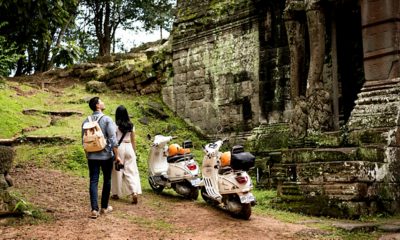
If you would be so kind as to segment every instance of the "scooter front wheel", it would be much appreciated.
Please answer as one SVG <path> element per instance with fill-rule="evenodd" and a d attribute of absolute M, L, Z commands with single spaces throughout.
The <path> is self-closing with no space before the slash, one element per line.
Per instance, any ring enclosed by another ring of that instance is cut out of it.
<path fill-rule="evenodd" d="M 197 200 L 198 196 L 198 191 L 199 191 L 198 187 L 194 187 L 192 186 L 190 191 L 190 195 L 189 198 L 193 200 Z"/>
<path fill-rule="evenodd" d="M 152 178 L 149 175 L 148 180 L 149 184 L 152 189 L 155 193 L 160 194 L 163 190 L 164 188 L 165 187 L 154 182 Z"/>
<path fill-rule="evenodd" d="M 237 217 L 242 219 L 247 220 L 250 218 L 252 210 L 251 212 L 251 204 L 249 203 L 245 204 L 242 204 L 242 208 L 240 212 L 237 215 Z"/>

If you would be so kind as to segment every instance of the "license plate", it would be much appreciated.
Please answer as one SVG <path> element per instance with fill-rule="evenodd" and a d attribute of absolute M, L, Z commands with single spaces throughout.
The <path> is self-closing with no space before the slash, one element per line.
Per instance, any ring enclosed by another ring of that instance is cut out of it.
<path fill-rule="evenodd" d="M 251 194 L 253 193 L 250 193 L 240 196 L 240 199 L 241 203 L 249 203 L 253 201 L 255 201 L 255 197 Z"/>
<path fill-rule="evenodd" d="M 198 186 L 200 183 L 201 179 L 199 178 L 191 180 L 190 181 L 193 186 Z"/>

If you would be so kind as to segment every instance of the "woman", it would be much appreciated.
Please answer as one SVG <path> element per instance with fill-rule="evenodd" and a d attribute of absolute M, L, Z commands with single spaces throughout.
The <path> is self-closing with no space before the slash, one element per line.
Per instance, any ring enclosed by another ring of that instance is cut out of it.
<path fill-rule="evenodd" d="M 137 196 L 142 193 L 140 180 L 139 173 L 136 161 L 136 157 L 135 150 L 136 152 L 135 135 L 135 129 L 131 121 L 126 108 L 121 104 L 116 110 L 117 139 L 120 143 L 118 150 L 118 154 L 121 161 L 120 163 L 124 165 L 118 172 L 114 166 L 112 173 L 112 199 L 119 199 L 119 197 L 130 195 L 132 199 L 132 204 L 137 204 Z"/>

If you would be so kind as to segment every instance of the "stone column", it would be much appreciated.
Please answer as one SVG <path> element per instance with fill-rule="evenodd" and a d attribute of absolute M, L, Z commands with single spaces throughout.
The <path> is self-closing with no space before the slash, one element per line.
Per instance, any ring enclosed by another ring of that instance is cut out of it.
<path fill-rule="evenodd" d="M 348 123 L 349 135 L 349 142 L 354 145 L 358 145 L 364 147 L 379 147 L 384 149 L 384 155 L 379 159 L 383 164 L 375 169 L 376 175 L 376 180 L 374 184 L 374 192 L 378 193 L 379 200 L 384 204 L 386 210 L 394 212 L 400 212 L 400 107 L 400 23 L 400 4 L 399 0 L 361 0 L 364 62 L 365 82 L 356 102 L 356 106 L 352 112 Z"/>
<path fill-rule="evenodd" d="M 290 88 L 291 97 L 292 101 L 296 101 L 296 99 L 300 97 L 300 91 L 301 83 L 303 78 L 302 75 L 306 72 L 304 71 L 305 61 L 305 25 L 300 18 L 300 12 L 304 11 L 304 3 L 301 1 L 286 0 L 286 6 L 284 12 L 284 16 L 290 54 Z"/>
<path fill-rule="evenodd" d="M 318 0 L 307 0 L 306 3 L 306 10 L 308 30 L 309 34 L 310 52 L 310 64 L 307 81 L 307 95 L 310 95 L 318 85 L 321 85 L 322 79 L 322 74 L 324 61 L 325 51 L 325 16 L 322 10 Z"/>
<path fill-rule="evenodd" d="M 400 80 L 400 53 L 400 4 L 398 0 L 361 0 L 362 16 L 363 39 L 364 57 L 364 65 L 366 84 L 365 82 L 364 87 L 368 88 L 379 85 L 385 85 Z"/>

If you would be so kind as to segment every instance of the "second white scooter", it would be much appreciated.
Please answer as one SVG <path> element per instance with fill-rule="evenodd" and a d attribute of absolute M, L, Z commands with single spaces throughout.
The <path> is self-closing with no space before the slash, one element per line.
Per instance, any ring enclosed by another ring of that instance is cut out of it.
<path fill-rule="evenodd" d="M 253 186 L 250 177 L 247 172 L 250 168 L 254 166 L 255 161 L 255 157 L 248 152 L 244 152 L 243 146 L 234 146 L 230 152 L 221 153 L 219 150 L 223 143 L 223 140 L 219 140 L 214 143 L 207 144 L 204 148 L 205 154 L 202 165 L 202 172 L 203 180 L 201 184 L 201 194 L 203 199 L 208 203 L 214 205 L 222 204 L 224 208 L 231 212 L 233 216 L 244 219 L 249 219 L 251 214 L 251 207 L 255 205 L 255 198 L 251 192 Z"/>
<path fill-rule="evenodd" d="M 190 152 L 190 148 L 192 148 L 192 141 L 184 141 L 182 146 L 175 144 L 167 145 L 168 143 L 173 137 L 169 136 L 156 135 L 152 144 L 148 161 L 148 180 L 151 187 L 156 193 L 161 193 L 165 187 L 174 189 L 177 193 L 186 197 L 187 198 L 196 200 L 198 196 L 199 185 L 200 181 L 199 174 L 199 165 L 193 158 L 192 154 Z M 149 135 L 148 138 L 152 138 Z"/>

